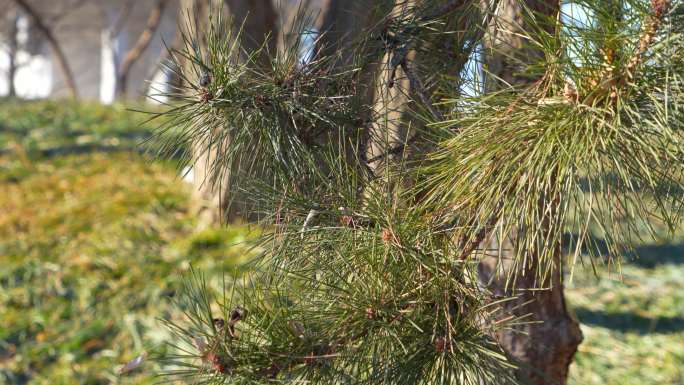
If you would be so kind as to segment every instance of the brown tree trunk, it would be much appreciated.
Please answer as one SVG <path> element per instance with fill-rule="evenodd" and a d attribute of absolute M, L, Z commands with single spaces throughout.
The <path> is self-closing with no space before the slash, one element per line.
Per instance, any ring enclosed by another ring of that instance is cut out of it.
<path fill-rule="evenodd" d="M 319 35 L 316 46 L 312 50 L 313 57 L 336 57 L 335 66 L 346 66 L 352 64 L 354 43 L 367 31 L 368 27 L 379 21 L 379 17 L 385 12 L 378 12 L 377 6 L 388 8 L 385 3 L 391 8 L 392 2 L 388 1 L 381 2 L 370 0 L 326 0 L 321 2 L 321 7 L 316 24 Z M 367 122 L 371 121 L 371 115 L 358 116 L 358 125 L 346 127 L 342 137 L 346 139 L 345 148 L 346 156 L 350 159 L 355 159 L 359 156 L 366 156 L 367 139 L 366 131 L 368 131 Z M 375 88 L 382 86 L 375 81 L 378 76 L 378 63 L 367 63 L 357 74 L 357 96 L 363 104 L 373 103 Z M 363 55 L 368 53 L 358 53 Z"/>
<path fill-rule="evenodd" d="M 209 138 L 203 138 L 193 143 L 193 211 L 198 218 L 199 227 L 203 227 L 221 222 L 221 190 L 220 181 L 216 181 L 212 176 L 211 165 L 215 160 L 216 156 L 215 151 L 210 153 L 208 144 Z M 211 5 L 211 0 L 181 0 L 178 19 L 180 33 L 193 37 L 200 44 L 205 44 L 205 36 L 209 22 L 209 9 Z M 195 82 L 199 81 L 191 76 L 195 73 L 192 63 L 186 59 L 180 64 L 184 67 L 182 72 L 187 75 L 187 81 Z M 203 51 L 207 47 L 203 46 Z"/>
<path fill-rule="evenodd" d="M 325 0 L 322 5 L 317 22 L 317 28 L 321 37 L 315 50 L 317 55 L 325 56 L 329 56 L 337 54 L 341 52 L 342 63 L 347 64 L 351 58 L 351 50 L 347 48 L 352 46 L 354 40 L 358 38 L 358 35 L 364 31 L 374 19 L 374 7 L 378 6 L 378 2 L 374 2 L 370 0 Z"/>
<path fill-rule="evenodd" d="M 569 366 L 583 338 L 578 323 L 567 311 L 563 290 L 561 266 L 562 262 L 561 249 L 556 250 L 553 260 L 554 268 L 549 278 L 543 282 L 539 282 L 535 273 L 539 262 L 533 259 L 523 271 L 515 271 L 517 279 L 512 285 L 506 281 L 505 275 L 512 268 L 510 250 L 517 234 L 510 234 L 506 239 L 491 238 L 487 243 L 487 250 L 502 250 L 502 255 L 484 257 L 480 266 L 481 279 L 488 285 L 495 295 L 516 297 L 502 306 L 505 313 L 525 317 L 525 321 L 532 321 L 501 332 L 496 336 L 499 342 L 512 359 L 518 364 L 517 376 L 524 384 L 543 385 L 566 385 Z M 486 69 L 496 78 L 487 80 L 486 89 L 490 90 L 508 87 L 524 87 L 536 80 L 520 74 L 520 64 L 533 61 L 542 54 L 525 41 L 520 32 L 525 29 L 524 4 L 539 15 L 556 16 L 559 10 L 559 0 L 501 0 L 495 20 L 487 34 L 485 45 L 488 53 L 485 60 Z M 557 197 L 545 197 L 557 201 Z M 548 28 L 556 28 L 550 24 Z"/>
<path fill-rule="evenodd" d="M 128 77 L 132 67 L 142 55 L 149 45 L 160 23 L 164 10 L 169 2 L 169 0 L 157 0 L 149 15 L 145 28 L 132 48 L 125 55 L 117 72 L 116 91 L 116 97 L 119 98 L 125 97 L 127 90 Z"/>
<path fill-rule="evenodd" d="M 278 18 L 272 0 L 252 0 L 248 1 L 240 0 L 225 0 L 225 3 L 238 26 L 244 22 L 241 42 L 242 46 L 248 53 L 256 50 L 263 46 L 265 49 L 262 54 L 258 59 L 258 64 L 264 68 L 270 66 L 272 57 L 276 55 L 277 51 L 278 36 Z"/>
<path fill-rule="evenodd" d="M 209 137 L 194 144 L 193 179 L 195 201 L 197 205 L 195 210 L 199 218 L 200 227 L 219 223 L 223 220 L 230 221 L 240 218 L 243 214 L 241 205 L 235 202 L 233 192 L 229 191 L 228 187 L 231 170 L 218 170 L 211 168 L 218 156 L 219 148 L 226 148 L 227 144 L 208 146 Z M 270 65 L 271 57 L 277 53 L 277 16 L 271 0 L 256 0 L 252 1 L 234 0 L 224 0 L 227 10 L 238 28 L 243 24 L 241 45 L 249 52 L 263 46 L 267 47 L 256 63 L 265 68 Z M 209 23 L 209 9 L 212 5 L 221 5 L 221 1 L 213 4 L 211 0 L 182 0 L 179 21 L 182 29 L 189 25 L 192 30 L 184 32 L 197 37 L 201 45 Z M 185 70 L 186 75 L 193 72 Z"/>
<path fill-rule="evenodd" d="M 411 84 L 402 66 L 396 66 L 394 55 L 406 55 L 405 59 L 407 63 L 412 63 L 415 59 L 415 51 L 411 49 L 404 53 L 394 50 L 385 52 L 377 67 L 374 81 L 372 109 L 373 120 L 369 126 L 368 134 L 366 158 L 369 159 L 368 165 L 376 175 L 380 175 L 383 171 L 384 166 L 395 163 L 391 158 L 400 158 L 404 156 L 405 147 L 400 151 L 389 156 L 385 156 L 392 148 L 401 148 L 400 144 L 405 142 L 408 134 L 405 119 L 405 113 L 410 102 Z M 416 0 L 396 0 L 391 10 L 390 17 L 404 18 L 415 12 Z M 411 181 L 404 181 L 407 185 Z"/>
<path fill-rule="evenodd" d="M 42 18 L 38 12 L 29 4 L 27 0 L 14 0 L 17 5 L 32 19 L 36 27 L 46 38 L 56 58 L 58 66 L 63 76 L 70 93 L 73 98 L 78 98 L 77 86 L 72 72 L 61 46 L 55 37 L 51 29 L 44 23 Z"/>

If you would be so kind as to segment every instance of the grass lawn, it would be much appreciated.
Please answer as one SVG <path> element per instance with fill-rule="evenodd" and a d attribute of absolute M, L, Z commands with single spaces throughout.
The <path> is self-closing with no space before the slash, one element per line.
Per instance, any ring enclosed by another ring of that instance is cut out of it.
<path fill-rule="evenodd" d="M 51 102 L 35 103 L 0 103 L 0 384 L 67 384 L 154 383 L 155 363 L 147 363 L 142 372 L 123 380 L 116 376 L 117 366 L 150 348 L 162 346 L 170 337 L 157 318 L 178 317 L 171 301 L 191 265 L 216 278 L 248 258 L 249 252 L 242 242 L 250 235 L 246 227 L 214 228 L 196 232 L 196 223 L 189 210 L 189 188 L 178 178 L 173 163 L 152 160 L 139 154 L 134 145 L 150 134 L 138 116 L 121 109 Z M 684 384 L 684 254 L 684 245 L 643 245 L 644 259 L 623 265 L 622 280 L 615 276 L 597 280 L 590 272 L 580 271 L 568 290 L 569 301 L 581 321 L 585 339 L 570 374 L 574 385 L 611 384 Z"/>
<path fill-rule="evenodd" d="M 638 385 L 654 384 L 663 385 L 684 385 L 684 279 L 684 245 L 677 246 L 655 245 L 641 248 L 645 256 L 648 252 L 661 253 L 665 263 L 658 263 L 656 258 L 642 259 L 622 264 L 622 279 L 616 273 L 611 277 L 607 275 L 599 280 L 591 273 L 587 271 L 575 278 L 567 292 L 568 300 L 581 322 L 584 339 L 571 370 L 571 385 L 601 385 L 605 384 Z"/>

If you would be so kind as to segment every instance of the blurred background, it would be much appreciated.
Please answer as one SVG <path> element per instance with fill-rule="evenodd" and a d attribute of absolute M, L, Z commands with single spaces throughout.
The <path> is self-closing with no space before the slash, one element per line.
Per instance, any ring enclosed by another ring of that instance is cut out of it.
<path fill-rule="evenodd" d="M 156 363 L 149 362 L 131 377 L 120 378 L 116 371 L 121 364 L 150 349 L 162 350 L 170 337 L 157 319 L 181 317 L 171 303 L 191 265 L 213 278 L 235 277 L 245 273 L 238 266 L 254 253 L 244 243 L 255 230 L 243 225 L 218 226 L 199 223 L 193 209 L 192 187 L 175 160 L 154 157 L 155 143 L 149 140 L 160 123 L 135 110 L 153 111 L 166 101 L 152 96 L 177 81 L 163 68 L 168 59 L 168 47 L 176 45 L 182 6 L 181 0 L 0 0 L 0 384 L 70 384 L 155 383 Z M 640 245 L 620 268 L 609 266 L 596 276 L 589 266 L 577 266 L 568 288 L 570 305 L 581 322 L 585 338 L 571 370 L 572 384 L 684 384 L 684 230 L 676 238 Z M 278 18 L 285 21 L 300 6 L 299 0 L 277 1 Z M 315 14 L 333 1 L 310 1 L 307 6 Z"/>
<path fill-rule="evenodd" d="M 148 93 L 150 79 L 161 83 L 166 80 L 159 66 L 165 52 L 162 42 L 172 43 L 176 34 L 179 1 L 80 0 L 28 1 L 1 0 L 0 5 L 3 10 L 2 24 L 3 48 L 0 57 L 0 69 L 3 75 L 0 81 L 0 94 L 25 98 L 38 98 L 68 96 L 74 93 L 84 99 L 110 104 L 117 98 L 139 97 Z M 126 64 L 129 68 L 121 68 L 125 61 L 133 61 L 135 65 Z"/>

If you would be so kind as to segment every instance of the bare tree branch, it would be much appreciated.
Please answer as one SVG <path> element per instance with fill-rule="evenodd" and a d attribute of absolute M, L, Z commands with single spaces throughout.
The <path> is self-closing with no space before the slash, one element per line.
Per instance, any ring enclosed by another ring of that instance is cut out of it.
<path fill-rule="evenodd" d="M 77 86 L 71 69 L 64 53 L 52 30 L 44 23 L 40 14 L 25 0 L 13 0 L 32 19 L 35 25 L 43 34 L 48 41 L 52 50 L 56 57 L 58 65 L 63 76 L 70 93 L 73 98 L 78 98 Z"/>
<path fill-rule="evenodd" d="M 130 70 L 148 47 L 160 23 L 163 12 L 169 1 L 167 0 L 158 0 L 149 15 L 145 30 L 142 32 L 134 46 L 127 52 L 119 68 L 117 76 L 117 96 L 120 97 L 126 95 L 128 78 Z"/>

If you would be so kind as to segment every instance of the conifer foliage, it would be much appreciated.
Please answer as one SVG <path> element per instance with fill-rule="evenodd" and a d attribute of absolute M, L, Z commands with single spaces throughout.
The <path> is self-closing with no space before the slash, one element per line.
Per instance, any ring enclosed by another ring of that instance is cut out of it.
<path fill-rule="evenodd" d="M 179 305 L 188 319 L 167 324 L 177 336 L 176 355 L 167 356 L 172 374 L 196 383 L 431 384 L 515 384 L 515 364 L 494 337 L 499 331 L 532 320 L 506 314 L 499 305 L 509 299 L 494 296 L 478 274 L 478 260 L 488 252 L 482 246 L 487 239 L 516 234 L 510 253 L 515 266 L 525 266 L 534 258 L 540 290 L 557 267 L 554 256 L 562 246 L 571 250 L 570 267 L 584 251 L 594 250 L 589 231 L 601 231 L 615 257 L 631 238 L 646 236 L 641 229 L 679 224 L 682 205 L 684 102 L 684 6 L 677 0 L 578 1 L 549 18 L 528 8 L 518 17 L 526 21 L 525 44 L 543 54 L 533 60 L 512 58 L 514 73 L 537 80 L 516 86 L 490 74 L 486 66 L 473 70 L 484 55 L 483 42 L 497 22 L 498 1 L 386 1 L 369 11 L 367 30 L 333 49 L 325 49 L 325 33 L 311 40 L 313 17 L 301 9 L 280 52 L 269 52 L 270 66 L 256 65 L 266 46 L 251 52 L 241 48 L 240 20 L 228 20 L 214 9 L 203 42 L 193 35 L 183 35 L 184 47 L 171 53 L 184 86 L 168 94 L 177 101 L 167 109 L 164 129 L 179 132 L 166 145 L 169 150 L 204 142 L 204 151 L 216 152 L 207 178 L 229 184 L 264 230 L 255 245 L 261 252 L 252 263 L 252 273 L 244 281 L 227 284 L 222 294 L 213 292 L 199 271 L 189 278 Z M 502 272 L 514 287 L 518 268 Z M 490 82 L 499 82 L 495 90 L 487 91 Z M 583 10 L 580 18 L 568 9 Z M 187 154 L 190 165 L 198 154 Z"/>

